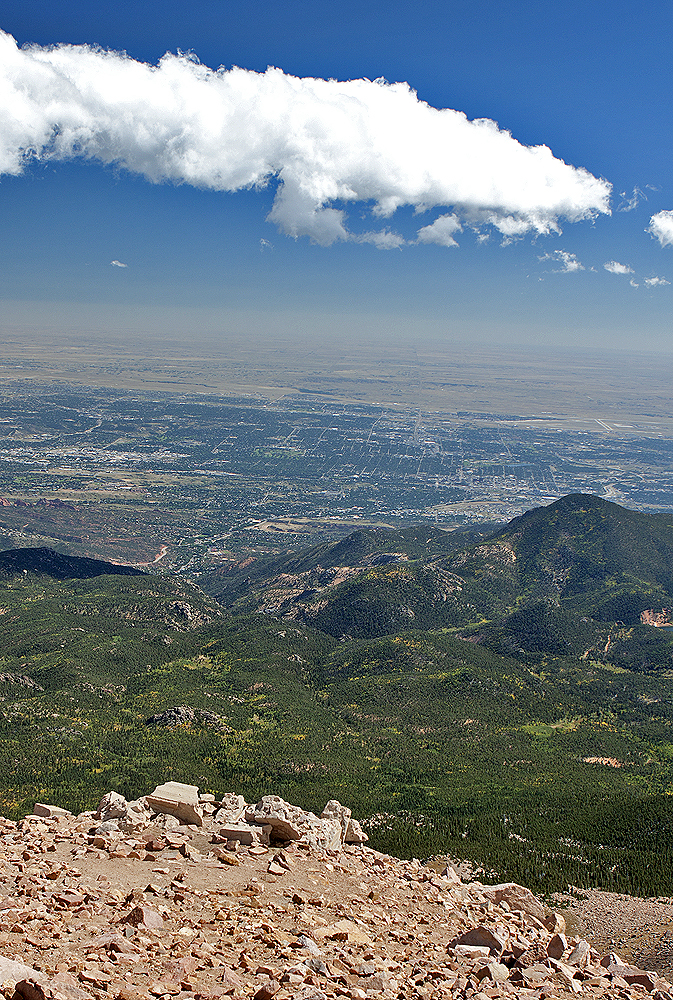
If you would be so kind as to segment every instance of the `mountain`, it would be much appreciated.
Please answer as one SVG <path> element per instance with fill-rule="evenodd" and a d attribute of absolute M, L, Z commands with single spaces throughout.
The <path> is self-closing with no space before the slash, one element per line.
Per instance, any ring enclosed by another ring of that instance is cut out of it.
<path fill-rule="evenodd" d="M 310 625 L 337 638 L 369 638 L 403 629 L 453 628 L 486 629 L 490 638 L 499 622 L 514 635 L 534 632 L 533 640 L 510 647 L 539 652 L 584 652 L 606 637 L 616 621 L 628 628 L 639 625 L 641 611 L 673 603 L 673 525 L 669 516 L 631 511 L 597 497 L 577 493 L 515 519 L 503 528 L 480 538 L 426 527 L 395 531 L 380 529 L 360 530 L 338 543 L 275 559 L 250 563 L 202 579 L 204 588 L 234 612 L 259 610 Z"/>
<path fill-rule="evenodd" d="M 245 564 L 205 581 L 223 604 L 182 578 L 149 574 L 60 579 L 30 570 L 0 578 L 0 812 L 20 816 L 38 794 L 80 811 L 113 787 L 131 799 L 164 779 L 195 781 L 212 793 L 235 791 L 251 802 L 272 791 L 315 811 L 334 795 L 368 821 L 372 846 L 411 857 L 445 853 L 468 858 L 544 892 L 599 883 L 612 891 L 667 895 L 673 893 L 673 776 L 670 630 L 639 624 L 638 601 L 657 609 L 667 600 L 668 519 L 625 510 L 596 498 L 575 496 L 534 511 L 492 532 L 459 535 L 431 527 L 356 532 L 338 543 Z M 635 598 L 634 624 L 604 617 L 611 592 Z"/>
<path fill-rule="evenodd" d="M 548 507 L 532 510 L 517 518 L 493 536 L 492 541 L 510 546 L 517 558 L 517 573 L 520 591 L 524 598 L 542 597 L 605 621 L 623 620 L 628 624 L 636 624 L 642 611 L 654 602 L 673 601 L 673 517 L 668 514 L 649 514 L 626 509 L 612 502 L 590 495 L 575 494 L 563 498 Z"/>
<path fill-rule="evenodd" d="M 7 578 L 22 573 L 27 573 L 47 576 L 57 580 L 78 579 L 90 579 L 101 575 L 134 576 L 143 575 L 143 571 L 136 568 L 95 559 L 65 555 L 47 547 L 10 549 L 0 553 L 0 578 Z"/>

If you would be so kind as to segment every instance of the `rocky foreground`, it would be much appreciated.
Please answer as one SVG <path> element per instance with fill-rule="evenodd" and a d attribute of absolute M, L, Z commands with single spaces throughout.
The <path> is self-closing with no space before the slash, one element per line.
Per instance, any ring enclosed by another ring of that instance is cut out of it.
<path fill-rule="evenodd" d="M 673 987 L 654 973 L 637 969 L 610 953 L 602 956 L 580 937 L 566 938 L 563 916 L 547 910 L 527 889 L 511 883 L 497 886 L 462 882 L 451 867 L 438 874 L 416 861 L 402 861 L 374 852 L 348 810 L 332 801 L 319 818 L 270 795 L 250 806 L 239 796 L 199 796 L 197 787 L 170 783 L 132 804 L 113 792 L 103 798 L 97 811 L 74 816 L 53 806 L 36 805 L 35 813 L 18 822 L 0 819 L 0 988 L 8 1000 L 83 1000 L 87 998 L 211 1000 L 225 996 L 283 1000 L 458 997 L 479 1000 L 515 996 L 545 1000 L 580 993 L 592 997 L 673 999 Z"/>

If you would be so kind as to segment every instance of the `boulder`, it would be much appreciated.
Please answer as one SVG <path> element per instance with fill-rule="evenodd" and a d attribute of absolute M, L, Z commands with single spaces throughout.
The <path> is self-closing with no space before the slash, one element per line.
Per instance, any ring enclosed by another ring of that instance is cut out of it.
<path fill-rule="evenodd" d="M 562 958 L 567 948 L 567 941 L 565 935 L 562 933 L 557 933 L 549 940 L 547 947 L 547 955 L 551 958 L 559 960 Z"/>
<path fill-rule="evenodd" d="M 151 812 L 147 803 L 147 799 L 144 797 L 140 799 L 128 802 L 126 811 L 119 821 L 120 828 L 125 832 L 130 833 L 140 830 L 149 825 L 151 821 Z"/>
<path fill-rule="evenodd" d="M 461 880 L 452 866 L 447 865 L 440 874 L 442 878 L 448 879 L 453 885 L 457 885 L 461 884 Z"/>
<path fill-rule="evenodd" d="M 269 831 L 264 827 L 250 825 L 243 823 L 225 823 L 218 831 L 218 836 L 229 841 L 236 841 L 245 846 L 253 846 L 269 843 Z"/>
<path fill-rule="evenodd" d="M 272 827 L 272 835 L 273 839 L 290 840 L 299 840 L 306 829 L 306 817 L 312 815 L 317 822 L 318 818 L 311 814 L 305 813 L 301 808 L 288 803 L 278 796 L 274 795 L 266 795 L 257 803 L 248 807 L 245 813 L 246 822 L 259 825 L 268 825 Z"/>
<path fill-rule="evenodd" d="M 74 816 L 70 811 L 50 804 L 36 803 L 33 810 L 34 815 L 46 818 L 71 817 Z"/>
<path fill-rule="evenodd" d="M 546 914 L 542 904 L 529 889 L 514 883 L 506 883 L 493 886 L 484 886 L 482 890 L 484 896 L 496 904 L 504 901 L 511 911 L 520 911 L 540 922 L 544 921 Z"/>
<path fill-rule="evenodd" d="M 217 822 L 221 822 L 229 824 L 238 822 L 244 814 L 246 810 L 246 802 L 242 795 L 229 792 L 224 795 L 221 800 L 220 805 L 215 814 L 214 818 Z"/>
<path fill-rule="evenodd" d="M 501 983 L 509 980 L 509 969 L 503 964 L 493 961 L 487 961 L 478 968 L 475 972 L 475 978 L 482 983 L 485 979 L 489 979 L 493 983 Z"/>
<path fill-rule="evenodd" d="M 479 925 L 460 935 L 455 939 L 454 946 L 464 945 L 481 948 L 488 948 L 490 952 L 500 955 L 504 950 L 507 942 L 505 938 L 495 933 L 491 928 L 484 925 Z"/>
<path fill-rule="evenodd" d="M 566 921 L 562 914 L 554 911 L 547 915 L 543 921 L 544 926 L 551 934 L 564 934 L 566 930 Z"/>
<path fill-rule="evenodd" d="M 348 844 L 360 844 L 365 843 L 369 840 L 368 836 L 363 830 L 359 822 L 352 818 L 349 821 L 344 842 Z"/>
<path fill-rule="evenodd" d="M 128 804 L 124 796 L 114 790 L 106 794 L 99 802 L 95 815 L 96 818 L 103 822 L 120 818 L 126 814 Z"/>
<path fill-rule="evenodd" d="M 346 838 L 351 819 L 351 810 L 347 807 L 343 806 L 336 800 L 330 800 L 326 805 L 323 810 L 320 818 L 329 822 L 337 823 L 340 828 L 340 843 L 343 844 Z"/>
<path fill-rule="evenodd" d="M 99 803 L 93 818 L 101 820 L 96 832 L 105 833 L 123 832 L 130 833 L 142 829 L 150 823 L 151 817 L 145 798 L 140 799 L 129 802 L 118 792 L 113 791 L 106 794 Z"/>
<path fill-rule="evenodd" d="M 572 967 L 583 968 L 588 964 L 590 955 L 590 945 L 584 940 L 580 938 L 566 960 L 567 964 Z"/>
<path fill-rule="evenodd" d="M 156 787 L 154 791 L 145 798 L 150 808 L 157 812 L 173 815 L 188 824 L 203 826 L 203 814 L 199 805 L 198 786 L 191 785 L 170 781 Z"/>
<path fill-rule="evenodd" d="M 602 957 L 599 962 L 600 966 L 606 969 L 611 966 L 617 966 L 624 967 L 627 963 L 624 962 L 618 954 L 614 952 L 610 952 Z"/>
<path fill-rule="evenodd" d="M 142 926 L 151 929 L 161 929 L 163 926 L 163 919 L 159 913 L 149 907 L 142 905 L 138 905 L 131 910 L 127 916 L 120 921 L 134 927 Z"/>
<path fill-rule="evenodd" d="M 0 957 L 0 983 L 11 982 L 16 983 L 23 980 L 27 980 L 31 982 L 46 985 L 47 981 L 46 975 L 19 961 L 8 959 L 10 958 Z"/>
<path fill-rule="evenodd" d="M 487 946 L 482 946 L 462 944 L 456 944 L 454 948 L 456 956 L 471 959 L 489 958 L 490 950 Z"/>
<path fill-rule="evenodd" d="M 334 800 L 329 801 L 320 817 L 288 803 L 278 796 L 269 795 L 263 797 L 258 803 L 248 806 L 245 812 L 245 821 L 250 824 L 271 826 L 271 840 L 295 840 L 323 850 L 337 850 L 342 846 L 352 824 L 350 810 Z M 352 842 L 361 843 L 367 839 L 357 824 L 353 828 L 353 836 L 358 838 Z"/>
<path fill-rule="evenodd" d="M 658 978 L 655 973 L 647 971 L 637 970 L 633 970 L 623 975 L 624 980 L 631 986 L 636 985 L 642 987 L 649 992 L 653 992 L 657 986 Z"/>
<path fill-rule="evenodd" d="M 314 813 L 307 813 L 305 827 L 299 842 L 308 844 L 313 847 L 325 850 L 339 850 L 343 844 L 343 832 L 341 823 L 336 819 L 325 819 L 316 817 Z"/>

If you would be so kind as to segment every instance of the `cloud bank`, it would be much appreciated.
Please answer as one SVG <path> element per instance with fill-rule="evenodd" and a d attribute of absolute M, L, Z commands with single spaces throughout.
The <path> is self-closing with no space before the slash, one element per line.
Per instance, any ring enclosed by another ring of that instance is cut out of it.
<path fill-rule="evenodd" d="M 554 157 L 547 146 L 525 147 L 490 119 L 471 121 L 459 111 L 433 108 L 420 100 L 407 84 L 364 80 L 340 81 L 292 77 L 273 67 L 262 74 L 238 68 L 211 70 L 190 56 L 166 54 L 156 66 L 137 62 L 125 55 L 84 46 L 18 47 L 12 36 L 0 32 L 0 173 L 19 175 L 30 160 L 88 159 L 131 171 L 155 183 L 169 182 L 228 192 L 274 184 L 276 191 L 270 218 L 283 233 L 327 245 L 347 238 L 389 249 L 402 245 L 403 238 L 386 227 L 362 233 L 348 231 L 345 204 L 363 202 L 375 219 L 389 219 L 399 207 L 409 205 L 420 211 L 440 210 L 441 216 L 419 230 L 418 240 L 452 247 L 461 228 L 495 227 L 508 239 L 528 233 L 541 234 L 560 231 L 561 219 L 576 222 L 609 213 L 610 183 Z"/>
<path fill-rule="evenodd" d="M 669 210 L 665 210 L 657 213 L 651 217 L 649 226 L 646 231 L 659 241 L 662 247 L 673 244 L 673 211 Z"/>

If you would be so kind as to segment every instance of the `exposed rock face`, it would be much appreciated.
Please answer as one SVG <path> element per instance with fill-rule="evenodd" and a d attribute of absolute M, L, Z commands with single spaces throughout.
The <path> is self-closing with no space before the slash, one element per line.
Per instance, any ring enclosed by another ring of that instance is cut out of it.
<path fill-rule="evenodd" d="M 149 726 L 154 726 L 168 728 L 173 728 L 184 725 L 191 725 L 195 723 L 212 727 L 222 731 L 230 731 L 229 727 L 225 725 L 223 719 L 216 713 L 206 710 L 195 710 L 189 706 L 182 705 L 169 708 L 146 719 L 145 724 Z"/>

